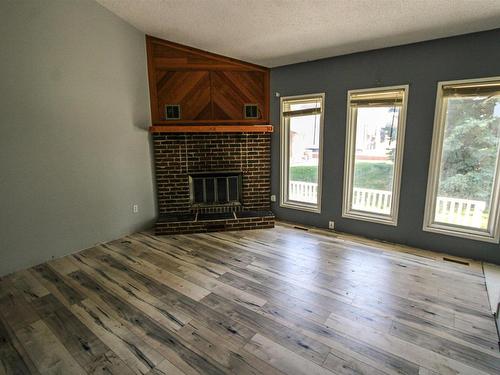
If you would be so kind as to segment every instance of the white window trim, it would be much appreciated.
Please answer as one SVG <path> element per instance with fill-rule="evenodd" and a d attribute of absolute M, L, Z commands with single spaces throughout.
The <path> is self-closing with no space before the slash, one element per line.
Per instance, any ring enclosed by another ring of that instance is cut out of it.
<path fill-rule="evenodd" d="M 322 186 L 323 158 L 323 141 L 324 127 L 325 93 L 317 93 L 315 94 L 311 94 L 291 96 L 281 97 L 280 100 L 280 155 L 281 159 L 280 168 L 280 207 L 288 208 L 316 213 L 321 213 Z M 285 101 L 292 100 L 309 99 L 311 98 L 320 98 L 321 104 L 321 109 L 319 137 L 319 142 L 318 179 L 318 185 L 317 190 L 318 200 L 317 204 L 310 204 L 302 202 L 288 200 L 288 162 L 289 162 L 287 153 L 288 149 L 288 134 L 286 130 L 285 121 L 283 114 L 283 105 Z"/>
<path fill-rule="evenodd" d="M 344 170 L 344 183 L 343 200 L 342 217 L 388 225 L 397 226 L 398 222 L 399 203 L 402 167 L 404 148 L 407 108 L 409 89 L 409 84 L 402 85 L 353 90 L 347 91 L 347 110 L 346 133 L 346 144 Z M 394 169 L 392 200 L 391 213 L 387 215 L 351 209 L 352 193 L 352 184 L 354 176 L 354 164 L 356 133 L 356 124 L 352 116 L 353 112 L 351 108 L 351 94 L 386 91 L 391 90 L 404 90 L 404 96 L 401 110 L 399 118 Z"/>
<path fill-rule="evenodd" d="M 500 196 L 500 155 L 497 155 L 497 161 L 495 177 L 493 183 L 493 188 L 491 200 L 492 204 L 489 227 L 486 231 L 450 224 L 434 222 L 434 218 L 442 151 L 445 126 L 444 117 L 446 112 L 443 103 L 443 86 L 453 84 L 476 83 L 487 81 L 500 81 L 500 77 L 489 77 L 488 78 L 448 81 L 438 82 L 431 153 L 428 178 L 423 228 L 424 231 L 486 242 L 499 243 L 500 237 L 500 212 L 498 203 Z"/>

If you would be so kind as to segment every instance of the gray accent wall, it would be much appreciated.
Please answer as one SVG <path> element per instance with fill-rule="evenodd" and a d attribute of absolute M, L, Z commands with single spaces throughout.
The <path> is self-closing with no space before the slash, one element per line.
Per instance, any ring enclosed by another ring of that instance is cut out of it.
<path fill-rule="evenodd" d="M 143 34 L 92 0 L 8 1 L 0 1 L 0 271 L 1 275 L 113 239 L 150 226 L 156 217 L 150 139 L 147 129 L 150 119 L 145 40 Z M 139 213 L 133 213 L 132 205 L 139 204 Z"/>
<path fill-rule="evenodd" d="M 487 261 L 500 264 L 500 245 L 431 233 L 422 231 L 437 86 L 438 81 L 500 76 L 500 28 L 491 31 L 354 54 L 275 68 L 271 72 L 271 121 L 276 125 L 272 146 L 272 194 L 276 194 L 279 202 L 280 158 L 279 129 L 279 99 L 275 95 L 275 91 L 284 96 L 326 92 L 325 112 L 322 213 L 317 214 L 279 207 L 279 203 L 273 204 L 273 209 L 279 219 L 326 228 L 329 220 L 334 220 L 337 230 L 364 236 Z M 341 218 L 342 202 L 346 124 L 347 90 L 396 85 L 409 84 L 409 93 L 398 227 L 394 227 L 351 219 Z"/>

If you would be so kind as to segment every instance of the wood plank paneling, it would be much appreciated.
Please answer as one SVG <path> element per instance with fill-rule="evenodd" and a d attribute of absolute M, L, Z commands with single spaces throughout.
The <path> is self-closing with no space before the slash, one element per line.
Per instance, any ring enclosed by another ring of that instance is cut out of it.
<path fill-rule="evenodd" d="M 0 374 L 35 373 L 142 374 L 272 374 L 376 374 L 499 374 L 500 356 L 494 321 L 489 311 L 482 270 L 479 263 L 469 260 L 470 266 L 445 263 L 438 254 L 348 236 L 299 231 L 283 225 L 270 230 L 157 237 L 148 232 L 134 234 L 0 279 Z"/>
<path fill-rule="evenodd" d="M 156 71 L 156 85 L 158 101 L 158 110 L 161 119 L 165 120 L 165 104 L 180 104 L 181 108 L 181 118 L 186 121 L 195 120 L 209 120 L 213 118 L 211 100 L 210 73 L 207 71 Z"/>
<path fill-rule="evenodd" d="M 151 44 L 151 57 L 163 59 L 163 67 L 168 68 L 182 64 L 189 68 L 196 69 L 200 64 L 216 66 L 230 66 L 234 68 L 258 70 L 263 71 L 268 71 L 268 68 L 209 52 L 198 49 L 173 42 L 164 40 L 150 36 L 146 36 L 146 40 Z"/>
<path fill-rule="evenodd" d="M 212 71 L 211 76 L 213 94 L 212 98 L 213 104 L 214 118 L 224 120 L 240 120 L 244 118 L 243 108 L 245 104 L 255 104 L 258 106 L 259 114 L 257 121 L 263 119 L 265 114 L 265 106 L 263 93 L 265 89 L 265 72 L 225 71 Z"/>
<path fill-rule="evenodd" d="M 265 124 L 269 122 L 269 69 L 256 65 L 170 42 L 147 36 L 148 74 L 153 125 L 168 124 L 202 124 L 208 121 L 217 124 Z M 181 104 L 181 120 L 166 120 L 164 112 L 164 104 Z M 244 118 L 244 104 L 257 104 L 259 109 L 259 118 L 249 120 Z"/>

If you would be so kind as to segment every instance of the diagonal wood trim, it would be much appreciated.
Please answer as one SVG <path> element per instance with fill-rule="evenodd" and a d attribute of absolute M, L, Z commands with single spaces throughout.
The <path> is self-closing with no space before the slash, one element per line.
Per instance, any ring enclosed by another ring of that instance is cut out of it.
<path fill-rule="evenodd" d="M 181 121 L 176 121 L 176 125 L 185 124 L 197 124 L 204 125 L 211 124 L 266 125 L 269 121 L 269 88 L 270 70 L 264 67 L 189 47 L 152 37 L 146 35 L 146 41 L 148 64 L 148 74 L 153 125 L 165 125 L 161 122 L 166 121 L 164 110 L 166 104 L 181 104 Z M 249 121 L 244 116 L 244 104 L 258 104 L 260 118 Z"/>
<path fill-rule="evenodd" d="M 273 125 L 185 125 L 177 126 L 173 125 L 169 126 L 166 126 L 151 126 L 148 130 L 152 133 L 225 133 L 240 133 L 238 132 L 247 133 L 254 132 L 269 133 L 273 132 Z"/>

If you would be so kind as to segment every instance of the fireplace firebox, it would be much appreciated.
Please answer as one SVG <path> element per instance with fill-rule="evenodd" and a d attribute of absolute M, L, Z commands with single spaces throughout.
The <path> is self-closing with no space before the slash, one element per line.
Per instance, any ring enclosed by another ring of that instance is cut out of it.
<path fill-rule="evenodd" d="M 216 206 L 223 206 L 235 208 L 241 206 L 241 192 L 242 188 L 241 177 L 241 172 L 237 171 L 231 172 L 222 171 L 220 172 L 209 172 L 193 173 L 189 175 L 190 197 L 191 206 L 194 208 L 200 208 Z"/>

